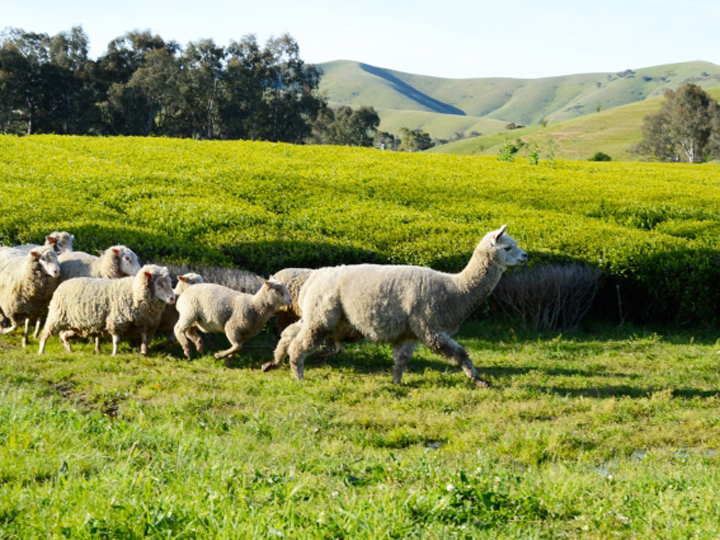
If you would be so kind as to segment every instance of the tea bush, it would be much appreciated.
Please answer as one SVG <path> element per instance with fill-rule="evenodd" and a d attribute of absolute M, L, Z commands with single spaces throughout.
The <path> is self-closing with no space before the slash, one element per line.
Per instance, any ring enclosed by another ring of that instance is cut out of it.
<path fill-rule="evenodd" d="M 0 240 L 7 245 L 41 241 L 49 230 L 67 230 L 75 234 L 77 249 L 91 252 L 119 242 L 128 245 L 144 258 L 182 263 L 233 265 L 266 274 L 288 266 L 317 266 L 365 262 L 427 265 L 445 271 L 457 271 L 465 265 L 477 242 L 488 231 L 504 224 L 536 263 L 579 261 L 601 269 L 606 287 L 597 297 L 608 313 L 617 313 L 616 285 L 620 285 L 623 305 L 635 318 L 691 322 L 708 321 L 717 316 L 720 297 L 713 285 L 720 279 L 720 255 L 717 249 L 720 197 L 717 166 L 708 165 L 575 162 L 505 163 L 494 157 L 427 155 L 382 152 L 370 149 L 243 142 L 203 141 L 143 138 L 25 137 L 0 136 Z"/>

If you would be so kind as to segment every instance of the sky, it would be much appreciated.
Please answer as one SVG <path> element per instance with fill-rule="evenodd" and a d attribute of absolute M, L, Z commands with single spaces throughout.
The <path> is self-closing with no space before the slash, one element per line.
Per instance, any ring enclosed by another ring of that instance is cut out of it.
<path fill-rule="evenodd" d="M 299 45 L 301 58 L 307 63 L 320 63 L 335 60 L 353 60 L 388 69 L 446 78 L 476 78 L 493 77 L 536 78 L 594 72 L 612 72 L 701 59 L 720 65 L 720 41 L 717 28 L 720 21 L 720 2 L 713 0 L 606 0 L 597 3 L 580 0 L 352 0 L 124 0 L 118 3 L 93 0 L 0 0 L 0 29 L 11 27 L 53 35 L 80 25 L 89 37 L 91 58 L 102 56 L 111 40 L 135 29 L 149 30 L 167 40 L 183 44 L 210 37 L 220 46 L 254 33 L 260 43 L 288 32 Z"/>

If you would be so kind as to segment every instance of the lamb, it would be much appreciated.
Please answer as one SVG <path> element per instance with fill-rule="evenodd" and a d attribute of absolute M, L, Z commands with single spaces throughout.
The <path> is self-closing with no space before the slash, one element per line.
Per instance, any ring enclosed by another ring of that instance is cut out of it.
<path fill-rule="evenodd" d="M 55 251 L 59 254 L 66 252 L 72 252 L 72 244 L 74 240 L 74 235 L 64 231 L 62 232 L 54 231 L 45 237 L 45 243 L 44 245 L 53 247 Z M 34 244 L 26 244 L 22 245 L 16 246 L 14 248 L 28 252 L 32 249 L 41 246 Z"/>
<path fill-rule="evenodd" d="M 165 348 L 176 340 L 174 332 L 175 325 L 178 321 L 179 315 L 175 304 L 168 304 L 165 307 L 157 328 L 153 333 L 158 332 L 163 335 L 167 336 L 166 342 L 152 349 Z M 196 284 L 203 283 L 205 279 L 199 274 L 191 272 L 178 277 L 178 282 L 174 291 L 177 300 L 180 296 L 189 286 Z"/>
<path fill-rule="evenodd" d="M 264 370 L 278 367 L 288 354 L 293 375 L 300 381 L 304 375 L 304 358 L 321 344 L 326 337 L 347 327 L 376 342 L 389 343 L 394 346 L 393 383 L 400 384 L 404 370 L 418 344 L 423 343 L 433 352 L 460 366 L 468 377 L 479 387 L 490 387 L 489 383 L 480 378 L 465 349 L 450 337 L 457 332 L 461 324 L 481 302 L 489 296 L 508 266 L 527 263 L 528 256 L 507 233 L 505 224 L 500 229 L 488 233 L 477 246 L 467 266 L 458 274 L 447 274 L 423 267 L 407 266 L 385 266 L 366 264 L 325 268 L 312 273 L 301 292 L 300 299 L 302 318 L 284 330 L 274 354 L 274 362 L 262 366 Z"/>
<path fill-rule="evenodd" d="M 167 269 L 156 265 L 145 265 L 135 276 L 116 279 L 88 278 L 78 278 L 67 280 L 59 285 L 50 303 L 47 319 L 42 332 L 38 354 L 43 354 L 47 338 L 60 331 L 60 339 L 67 350 L 72 351 L 68 339 L 73 336 L 92 337 L 108 334 L 112 337 L 113 348 L 112 356 L 116 356 L 120 339 L 139 335 L 141 342 L 140 353 L 146 355 L 150 331 L 157 326 L 166 304 L 174 304 L 175 296 Z"/>
<path fill-rule="evenodd" d="M 253 295 L 242 293 L 220 285 L 203 283 L 191 286 L 181 295 L 177 305 L 179 316 L 174 332 L 183 349 L 185 356 L 191 358 L 191 352 L 188 337 L 192 340 L 199 354 L 203 353 L 203 342 L 197 333 L 198 329 L 208 333 L 225 333 L 231 344 L 231 348 L 214 354 L 215 359 L 226 359 L 225 365 L 229 366 L 230 360 L 235 353 L 240 350 L 245 341 L 259 333 L 267 321 L 283 305 L 291 305 L 292 299 L 286 284 L 271 277 L 265 281 L 258 292 Z"/>
<path fill-rule="evenodd" d="M 32 249 L 26 253 L 16 249 L 18 253 L 0 260 L 0 311 L 10 322 L 10 326 L 1 330 L 4 335 L 17 329 L 19 321 L 25 320 L 25 327 L 22 342 L 23 347 L 27 346 L 30 319 L 38 319 L 44 315 L 48 308 L 51 298 L 59 283 L 60 269 L 55 251 L 50 245 Z"/>
<path fill-rule="evenodd" d="M 107 249 L 99 256 L 94 256 L 84 252 L 65 252 L 58 257 L 61 269 L 61 282 L 75 277 L 95 277 L 113 279 L 136 275 L 140 268 L 137 258 L 134 252 L 125 246 L 116 245 Z"/>

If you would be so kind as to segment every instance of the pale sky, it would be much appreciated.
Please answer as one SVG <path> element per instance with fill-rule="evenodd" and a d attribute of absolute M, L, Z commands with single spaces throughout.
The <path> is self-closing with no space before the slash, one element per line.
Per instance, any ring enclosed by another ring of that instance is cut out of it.
<path fill-rule="evenodd" d="M 503 77 L 534 78 L 592 72 L 611 72 L 685 61 L 704 60 L 720 65 L 720 3 L 716 0 L 610 0 L 590 2 L 579 0 L 371 0 L 354 1 L 332 0 L 123 0 L 117 3 L 93 0 L 0 0 L 0 30 L 9 27 L 53 35 L 80 24 L 89 38 L 93 60 L 104 53 L 110 41 L 133 29 L 150 30 L 167 41 L 174 40 L 183 45 L 202 38 L 212 38 L 220 46 L 254 33 L 262 44 L 270 37 L 288 33 L 299 43 L 301 57 L 307 64 L 346 59 L 410 73 L 452 78 Z"/>

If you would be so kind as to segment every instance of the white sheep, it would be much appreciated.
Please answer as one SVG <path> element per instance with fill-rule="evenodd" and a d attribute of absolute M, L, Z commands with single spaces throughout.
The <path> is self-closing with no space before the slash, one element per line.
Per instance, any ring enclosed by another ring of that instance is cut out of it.
<path fill-rule="evenodd" d="M 304 268 L 286 268 L 275 273 L 274 277 L 286 283 L 293 300 L 291 305 L 281 307 L 276 314 L 276 321 L 278 330 L 281 334 L 286 328 L 300 319 L 302 315 L 299 300 L 302 288 L 315 270 Z M 342 352 L 344 343 L 353 343 L 361 340 L 363 336 L 346 325 L 336 328 L 335 332 L 327 338 L 328 343 L 332 342 L 334 347 L 314 354 L 313 358 L 324 360 L 331 356 L 337 355 Z M 278 367 L 272 361 L 263 365 L 263 372 Z M 286 334 L 285 340 L 290 340 L 290 334 Z"/>
<path fill-rule="evenodd" d="M 226 367 L 234 354 L 241 348 L 245 341 L 259 333 L 269 318 L 274 315 L 281 306 L 290 304 L 292 299 L 286 285 L 270 277 L 263 285 L 258 292 L 253 295 L 242 293 L 220 285 L 204 283 L 191 286 L 181 295 L 177 304 L 179 319 L 174 329 L 175 335 L 182 347 L 186 357 L 190 358 L 191 354 L 188 337 L 192 340 L 199 354 L 203 352 L 202 340 L 197 333 L 198 329 L 208 333 L 224 333 L 230 342 L 231 347 L 214 355 L 216 359 L 226 358 Z"/>
<path fill-rule="evenodd" d="M 284 331 L 274 354 L 274 362 L 264 365 L 264 370 L 279 366 L 287 353 L 294 376 L 299 380 L 303 378 L 304 358 L 328 337 L 349 327 L 371 341 L 394 344 L 393 382 L 399 384 L 405 368 L 418 344 L 423 343 L 432 351 L 460 366 L 468 377 L 478 386 L 487 387 L 489 383 L 480 378 L 467 353 L 451 336 L 457 332 L 461 324 L 483 300 L 487 298 L 499 281 L 507 266 L 526 263 L 528 256 L 506 232 L 506 225 L 497 230 L 486 234 L 476 248 L 467 266 L 459 274 L 450 274 L 415 266 L 383 266 L 366 264 L 325 268 L 312 273 L 300 294 L 302 318 Z"/>
<path fill-rule="evenodd" d="M 66 252 L 72 252 L 72 244 L 74 240 L 74 235 L 64 231 L 54 231 L 45 237 L 45 246 L 52 246 L 57 253 L 60 254 Z M 35 248 L 41 246 L 34 244 L 25 244 L 23 245 L 15 246 L 15 249 L 19 249 L 27 252 Z"/>
<path fill-rule="evenodd" d="M 141 342 L 140 353 L 146 355 L 152 327 L 156 327 L 166 305 L 176 302 L 168 269 L 154 265 L 145 265 L 135 276 L 116 279 L 88 278 L 76 278 L 65 281 L 59 285 L 50 303 L 47 319 L 41 335 L 38 354 L 43 354 L 47 338 L 60 331 L 60 338 L 67 351 L 71 350 L 68 338 L 76 336 L 95 337 L 108 334 L 112 337 L 113 349 L 112 355 L 116 356 L 120 340 L 139 336 Z"/>
<path fill-rule="evenodd" d="M 174 332 L 174 328 L 179 319 L 179 314 L 175 304 L 168 304 L 165 307 L 157 328 L 153 333 L 168 336 L 165 342 L 153 348 L 153 350 L 164 348 L 175 342 L 176 338 Z M 199 273 L 190 272 L 178 277 L 178 281 L 174 291 L 177 300 L 186 289 L 190 286 L 204 282 L 203 278 Z"/>
<path fill-rule="evenodd" d="M 59 283 L 60 269 L 55 251 L 50 245 L 32 249 L 26 253 L 20 250 L 15 253 L 0 260 L 0 311 L 10 322 L 10 326 L 0 331 L 5 334 L 12 332 L 18 327 L 19 322 L 24 321 L 25 325 L 22 343 L 23 347 L 27 346 L 30 319 L 35 320 L 41 318 L 47 310 L 51 298 Z"/>
<path fill-rule="evenodd" d="M 96 256 L 83 252 L 64 252 L 58 258 L 61 269 L 61 281 L 79 277 L 92 277 L 113 279 L 136 275 L 140 268 L 136 254 L 125 246 L 117 245 L 104 250 L 100 256 Z"/>

